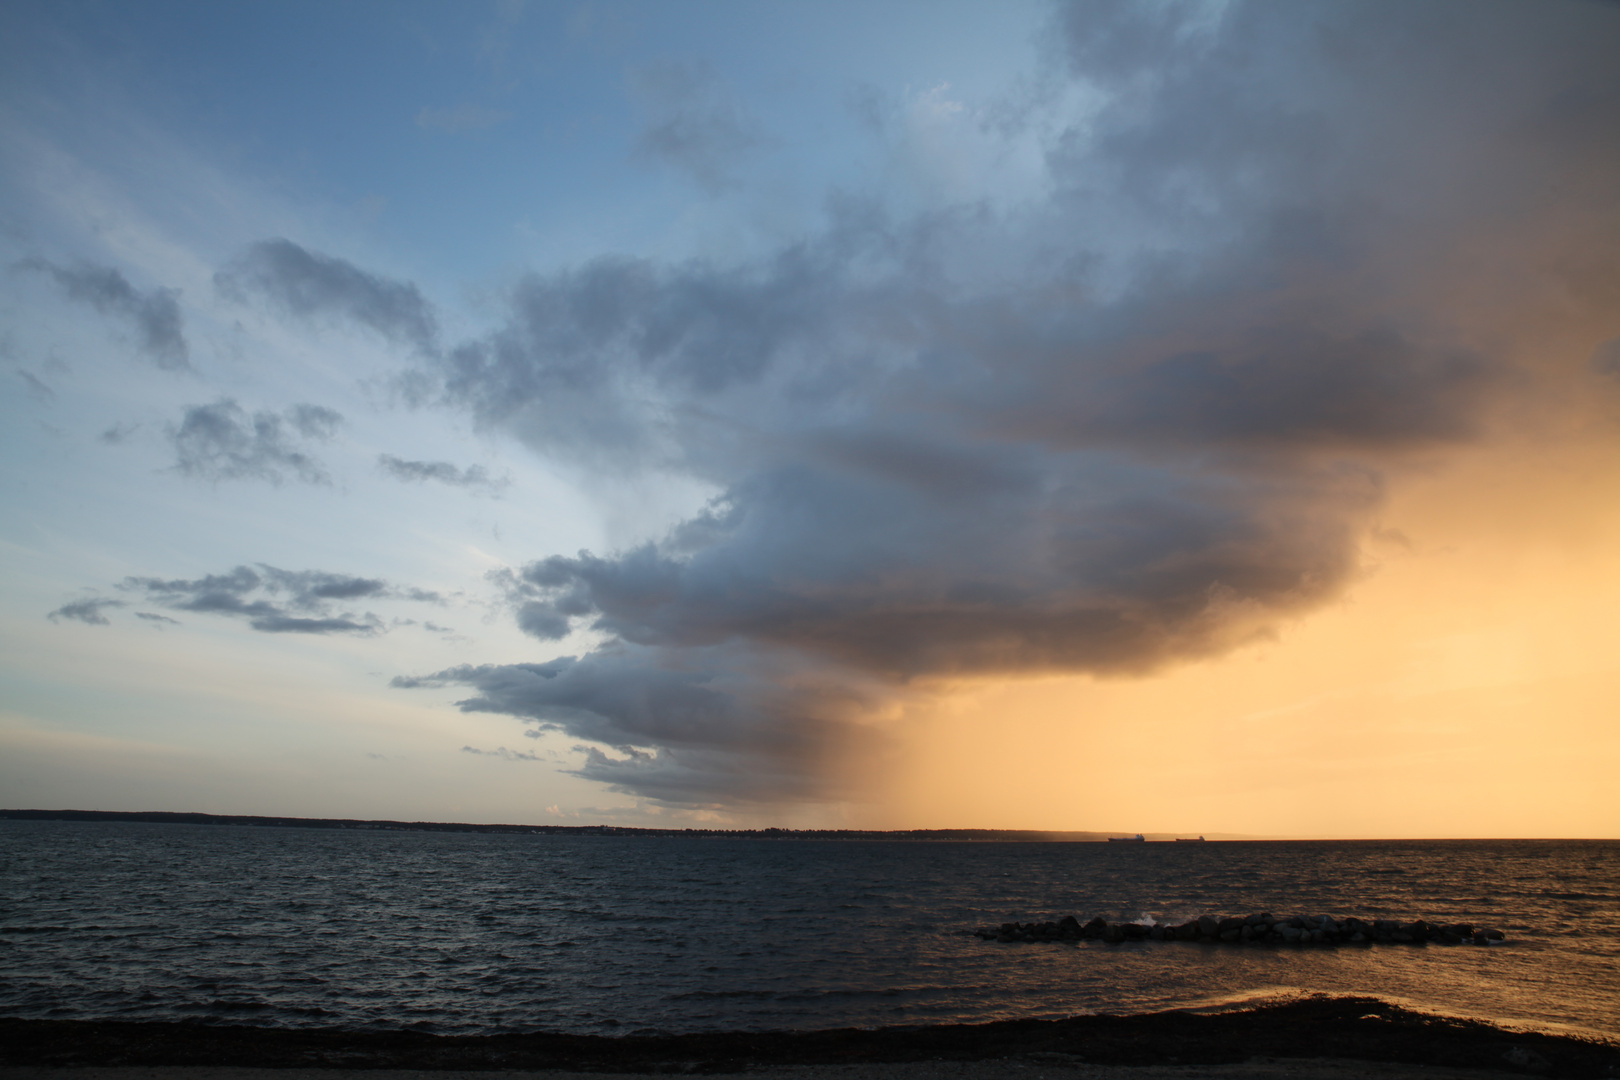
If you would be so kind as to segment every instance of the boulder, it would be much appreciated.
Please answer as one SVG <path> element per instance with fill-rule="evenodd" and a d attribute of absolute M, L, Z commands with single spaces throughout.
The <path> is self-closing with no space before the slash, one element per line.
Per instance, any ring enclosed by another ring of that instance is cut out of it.
<path fill-rule="evenodd" d="M 1215 937 L 1219 929 L 1219 920 L 1211 915 L 1205 915 L 1196 920 L 1198 931 L 1203 937 Z"/>

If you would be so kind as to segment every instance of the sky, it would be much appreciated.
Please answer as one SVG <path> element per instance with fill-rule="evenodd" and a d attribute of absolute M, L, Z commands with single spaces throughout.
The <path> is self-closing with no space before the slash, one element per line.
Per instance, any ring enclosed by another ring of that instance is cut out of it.
<path fill-rule="evenodd" d="M 111 2 L 10 0 L 0 18 L 0 806 L 676 827 L 1012 828 L 1299 837 L 1620 837 L 1620 4 L 1567 1 L 1129 3 Z"/>

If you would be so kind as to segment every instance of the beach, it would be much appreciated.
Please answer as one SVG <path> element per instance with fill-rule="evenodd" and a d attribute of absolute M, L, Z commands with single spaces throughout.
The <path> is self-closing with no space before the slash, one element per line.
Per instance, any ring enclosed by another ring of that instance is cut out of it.
<path fill-rule="evenodd" d="M 1478 1080 L 1512 1074 L 1496 1071 L 1323 1059 L 1277 1061 L 1259 1060 L 1236 1065 L 1143 1067 L 1053 1063 L 1034 1060 L 1013 1059 L 985 1062 L 890 1063 L 825 1066 L 780 1066 L 748 1069 L 727 1074 L 745 1080 L 926 1080 L 937 1077 L 952 1080 L 1041 1080 L 1048 1076 L 1077 1080 L 1424 1080 Z M 646 1076 L 642 1073 L 609 1073 L 547 1070 L 514 1072 L 392 1070 L 294 1069 L 195 1066 L 191 1067 L 117 1067 L 83 1068 L 20 1067 L 0 1068 L 0 1080 L 210 1080 L 346 1080 L 361 1074 L 368 1080 L 536 1080 L 611 1080 L 615 1077 Z"/>
<path fill-rule="evenodd" d="M 1077 1016 L 1061 1020 L 793 1032 L 726 1032 L 614 1037 L 541 1033 L 485 1036 L 439 1036 L 400 1031 L 295 1030 L 189 1024 L 0 1020 L 0 1080 L 70 1074 L 82 1080 L 132 1080 L 152 1076 L 186 1075 L 200 1079 L 335 1075 L 363 1069 L 368 1077 L 499 1075 L 551 1077 L 688 1073 L 807 1078 L 1064 1076 L 1165 1078 L 1187 1076 L 1258 1077 L 1449 1076 L 1495 1072 L 1596 1079 L 1620 1075 L 1620 1043 L 1599 1036 L 1518 1029 L 1410 1011 L 1375 999 L 1322 997 L 1231 1012 Z"/>

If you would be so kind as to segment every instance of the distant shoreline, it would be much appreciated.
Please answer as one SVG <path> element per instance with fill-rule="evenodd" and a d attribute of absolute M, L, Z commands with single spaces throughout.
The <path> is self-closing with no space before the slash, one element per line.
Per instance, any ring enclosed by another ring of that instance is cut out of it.
<path fill-rule="evenodd" d="M 604 825 L 515 824 L 314 818 L 280 815 L 225 815 L 200 812 L 0 809 L 0 820 L 87 822 L 119 822 L 328 830 L 608 836 L 826 841 L 978 842 L 1021 843 L 1103 843 L 1116 840 L 1135 841 L 1139 834 L 1121 832 L 999 829 L 913 829 L 909 830 L 668 828 Z M 1281 837 L 1208 832 L 1207 842 L 1282 843 L 1501 843 L 1505 842 L 1610 843 L 1620 841 L 1614 837 Z M 1145 833 L 1145 843 L 1156 844 L 1207 839 L 1184 834 Z"/>
<path fill-rule="evenodd" d="M 224 815 L 184 812 L 6 809 L 0 811 L 0 820 L 122 822 L 368 831 L 404 831 L 512 834 L 609 835 L 800 840 L 876 840 L 934 842 L 1103 842 L 1113 839 L 1126 839 L 1133 835 L 1119 832 L 981 829 L 922 829 L 908 830 L 660 828 L 604 825 L 502 824 L 315 818 L 255 815 Z M 1164 834 L 1165 841 L 1178 838 L 1173 834 Z"/>
<path fill-rule="evenodd" d="M 1612 1039 L 1506 1029 L 1489 1023 L 1415 1012 L 1373 997 L 1319 997 L 1222 1013 L 1163 1012 L 1133 1015 L 1088 1015 L 1059 1020 L 1011 1020 L 981 1024 L 808 1031 L 716 1032 L 614 1036 L 544 1033 L 497 1035 L 435 1035 L 409 1031 L 360 1031 L 325 1028 L 263 1028 L 186 1023 L 0 1019 L 0 1066 L 93 1067 L 97 1066 L 391 1069 L 560 1070 L 595 1072 L 735 1072 L 775 1066 L 1021 1061 L 1028 1065 L 1216 1065 L 1263 1059 L 1331 1059 L 1535 1073 L 1556 1077 L 1607 1078 L 1620 1069 L 1620 1049 Z"/>

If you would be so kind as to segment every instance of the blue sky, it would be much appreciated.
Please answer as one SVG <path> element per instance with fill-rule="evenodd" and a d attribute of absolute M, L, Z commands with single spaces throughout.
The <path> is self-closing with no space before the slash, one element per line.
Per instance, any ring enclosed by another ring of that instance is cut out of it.
<path fill-rule="evenodd" d="M 1611 481 L 1616 360 L 1614 9 L 1590 4 L 1423 4 L 1389 19 L 1343 4 L 502 4 L 9 4 L 0 19 L 0 361 L 5 365 L 0 700 L 7 805 L 516 820 L 1110 826 L 1146 804 L 1059 799 L 1062 777 L 1027 780 L 1046 794 L 1019 810 L 1004 767 L 984 771 L 981 811 L 950 806 L 963 767 L 929 757 L 968 702 L 1069 688 L 974 721 L 980 733 L 1070 731 L 1181 722 L 1165 687 L 1281 647 L 1301 673 L 1346 603 L 1378 608 L 1373 568 L 1392 559 L 1430 582 L 1496 454 L 1533 462 L 1526 494 L 1555 474 L 1582 478 L 1547 516 L 1562 544 L 1614 528 L 1591 497 Z M 1165 804 L 1195 831 L 1263 831 L 1279 807 L 1212 769 L 1194 802 Z M 1575 664 L 1567 727 L 1587 739 L 1614 665 L 1566 646 L 1523 662 L 1526 686 Z M 1417 664 L 1430 694 L 1452 684 L 1421 660 L 1471 622 L 1463 612 L 1390 657 L 1315 676 L 1359 694 L 1391 684 L 1381 665 Z M 1530 592 L 1590 598 L 1611 577 L 1596 544 Z M 1457 509 L 1416 542 L 1398 509 L 1440 474 Z M 1229 724 L 1324 697 L 1296 679 L 1265 677 Z M 1566 820 L 1609 821 L 1594 788 Z M 1453 582 L 1507 581 L 1488 558 Z M 1375 828 L 1300 813 L 1299 829 Z M 1356 783 L 1386 791 L 1393 775 L 1371 765 Z M 1499 542 L 1515 568 L 1536 539 Z"/>

